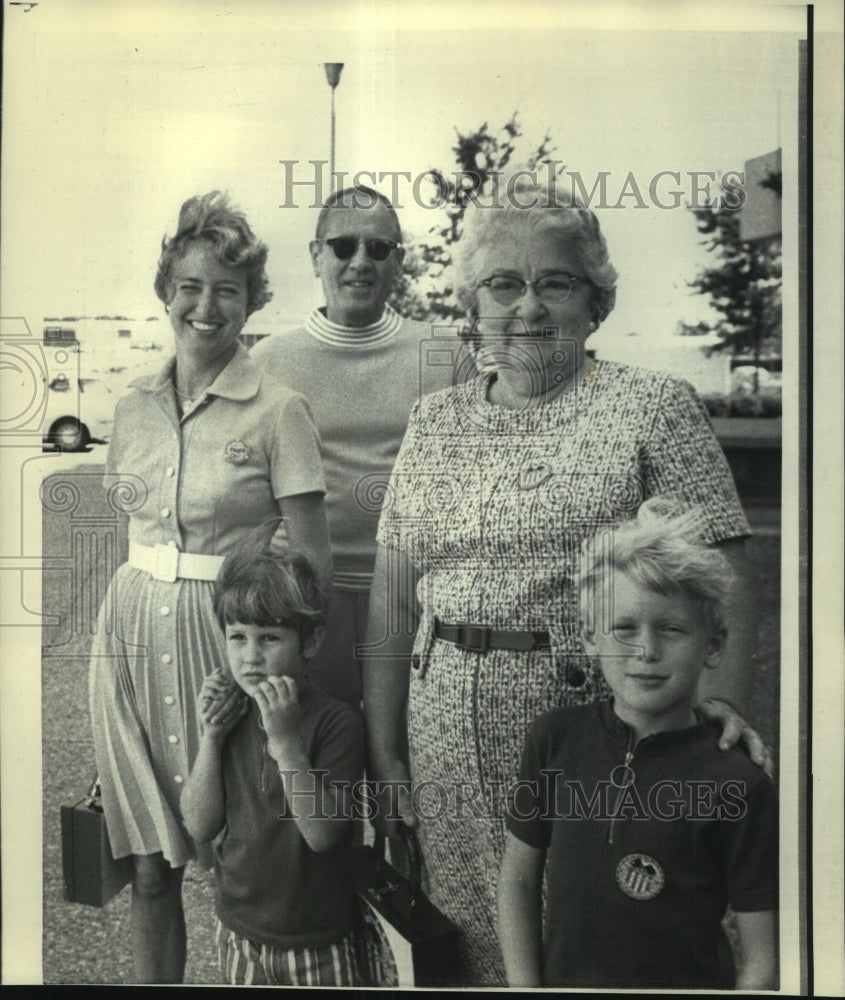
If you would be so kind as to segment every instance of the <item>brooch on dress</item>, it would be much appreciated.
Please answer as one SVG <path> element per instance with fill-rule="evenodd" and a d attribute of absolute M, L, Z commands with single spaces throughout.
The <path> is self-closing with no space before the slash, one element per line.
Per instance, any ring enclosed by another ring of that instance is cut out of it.
<path fill-rule="evenodd" d="M 518 486 L 520 490 L 529 490 L 536 489 L 550 479 L 553 474 L 553 469 L 546 463 L 529 466 L 519 471 Z"/>
<path fill-rule="evenodd" d="M 242 465 L 248 461 L 250 454 L 248 446 L 242 440 L 234 439 L 227 444 L 225 450 L 225 456 L 228 461 L 235 465 Z"/>

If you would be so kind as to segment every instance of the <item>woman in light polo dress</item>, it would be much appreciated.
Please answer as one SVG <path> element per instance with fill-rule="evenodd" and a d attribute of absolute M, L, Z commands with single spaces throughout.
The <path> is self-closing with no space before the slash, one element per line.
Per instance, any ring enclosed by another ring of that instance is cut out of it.
<path fill-rule="evenodd" d="M 243 214 L 231 208 L 225 195 L 213 192 L 184 202 L 175 236 L 164 241 L 154 286 L 174 329 L 176 353 L 158 374 L 137 379 L 117 407 L 105 479 L 130 511 L 129 558 L 115 574 L 102 609 L 90 663 L 90 709 L 105 812 L 114 856 L 132 856 L 134 867 L 131 912 L 132 953 L 138 982 L 181 982 L 184 973 L 186 942 L 181 886 L 184 866 L 198 851 L 183 827 L 179 807 L 180 793 L 198 748 L 200 725 L 196 696 L 207 673 L 226 666 L 224 642 L 212 610 L 211 592 L 220 563 L 261 523 L 282 515 L 290 544 L 309 555 L 325 579 L 330 561 L 318 436 L 305 399 L 264 374 L 237 339 L 249 315 L 271 299 L 265 270 L 267 247 L 255 238 Z"/>

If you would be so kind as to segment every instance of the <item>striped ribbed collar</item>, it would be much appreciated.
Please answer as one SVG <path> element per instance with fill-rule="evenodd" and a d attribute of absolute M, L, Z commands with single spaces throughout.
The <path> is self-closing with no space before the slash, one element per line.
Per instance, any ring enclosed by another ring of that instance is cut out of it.
<path fill-rule="evenodd" d="M 342 347 L 352 346 L 356 347 L 380 345 L 386 343 L 394 338 L 401 324 L 401 318 L 389 305 L 385 305 L 383 314 L 379 320 L 367 326 L 354 328 L 340 325 L 328 320 L 323 309 L 315 309 L 309 317 L 306 324 L 306 331 L 316 339 L 331 346 Z"/>

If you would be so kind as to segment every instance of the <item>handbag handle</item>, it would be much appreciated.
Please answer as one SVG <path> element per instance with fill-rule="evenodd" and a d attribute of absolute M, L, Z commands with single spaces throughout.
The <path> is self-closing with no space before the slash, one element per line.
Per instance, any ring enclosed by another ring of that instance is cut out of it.
<path fill-rule="evenodd" d="M 95 772 L 87 794 L 85 798 L 85 805 L 89 808 L 102 812 L 101 796 L 101 792 L 98 772 Z"/>
<path fill-rule="evenodd" d="M 408 861 L 408 881 L 410 893 L 410 904 L 413 909 L 422 891 L 422 856 L 418 838 L 414 829 L 400 822 L 397 835 L 403 839 Z M 385 853 L 386 839 L 384 833 L 377 829 L 375 833 L 374 844 L 374 851 L 379 858 L 384 859 Z"/>

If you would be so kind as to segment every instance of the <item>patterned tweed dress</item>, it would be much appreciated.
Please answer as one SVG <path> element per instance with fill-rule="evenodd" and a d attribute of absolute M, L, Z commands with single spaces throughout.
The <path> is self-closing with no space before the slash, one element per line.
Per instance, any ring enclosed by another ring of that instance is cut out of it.
<path fill-rule="evenodd" d="M 190 412 L 178 417 L 172 381 L 173 359 L 158 374 L 134 381 L 134 391 L 118 403 L 105 478 L 110 497 L 120 496 L 130 512 L 129 540 L 146 546 L 175 544 L 182 552 L 224 556 L 235 550 L 262 522 L 278 514 L 278 498 L 325 490 L 317 434 L 304 398 L 271 379 L 240 349 Z M 197 856 L 210 864 L 210 850 L 197 848 L 181 824 L 180 794 L 197 752 L 201 726 L 195 697 L 207 673 L 226 665 L 224 642 L 212 608 L 212 581 L 183 579 L 167 582 L 125 562 L 112 579 L 99 618 L 91 654 L 89 701 L 96 756 L 111 844 L 115 857 L 161 853 L 176 868 Z"/>
<path fill-rule="evenodd" d="M 602 677 L 584 657 L 577 631 L 579 617 L 572 577 L 582 539 L 632 516 L 644 499 L 656 494 L 675 496 L 704 509 L 708 542 L 745 536 L 749 531 L 728 467 L 698 399 L 688 385 L 670 376 L 600 361 L 574 390 L 537 409 L 513 410 L 487 402 L 489 374 L 422 399 L 415 407 L 394 469 L 379 528 L 380 543 L 404 551 L 422 574 L 417 591 L 422 613 L 414 648 L 420 666 L 411 672 L 408 719 L 411 768 L 429 895 L 463 930 L 466 985 L 500 985 L 506 982 L 495 929 L 496 887 L 505 836 L 504 809 L 518 769 L 524 737 L 535 716 L 551 707 L 591 702 L 607 694 Z M 526 652 L 491 650 L 481 655 L 431 637 L 434 617 L 447 624 L 467 623 L 551 633 L 551 649 Z"/>

